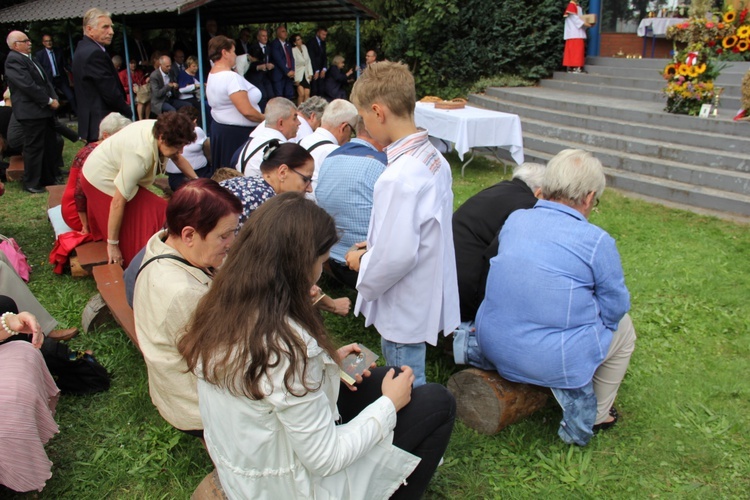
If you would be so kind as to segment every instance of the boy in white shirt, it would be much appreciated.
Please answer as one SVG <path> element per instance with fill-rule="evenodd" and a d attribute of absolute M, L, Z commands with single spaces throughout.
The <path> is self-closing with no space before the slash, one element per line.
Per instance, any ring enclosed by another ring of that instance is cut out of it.
<path fill-rule="evenodd" d="M 426 342 L 435 346 L 440 331 L 451 333 L 460 322 L 459 304 L 451 219 L 453 206 L 452 177 L 449 164 L 428 140 L 427 131 L 417 129 L 414 118 L 416 96 L 414 79 L 404 63 L 380 62 L 371 65 L 355 83 L 351 97 L 371 136 L 386 147 L 388 166 L 375 184 L 372 211 L 367 240 L 346 254 L 347 265 L 359 273 L 355 314 L 362 312 L 366 318 L 366 327 L 373 323 L 382 337 L 382 349 L 388 365 L 411 366 L 415 375 L 414 387 L 426 383 L 425 366 Z"/>

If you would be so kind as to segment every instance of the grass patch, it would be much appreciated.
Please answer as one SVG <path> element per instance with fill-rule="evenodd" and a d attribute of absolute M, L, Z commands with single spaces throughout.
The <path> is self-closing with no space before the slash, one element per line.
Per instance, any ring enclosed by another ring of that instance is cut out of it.
<path fill-rule="evenodd" d="M 750 386 L 750 318 L 747 301 L 750 284 L 750 232 L 745 226 L 647 203 L 608 190 L 590 220 L 608 231 L 617 241 L 633 303 L 631 312 L 638 336 L 637 348 L 617 402 L 623 421 L 614 429 L 595 438 L 585 449 L 564 445 L 555 434 L 562 412 L 553 404 L 494 436 L 481 436 L 458 422 L 442 467 L 433 479 L 427 497 L 436 499 L 531 498 L 664 498 L 743 498 L 750 489 Z M 212 466 L 207 454 L 197 440 L 176 431 L 163 421 L 149 399 L 146 368 L 138 352 L 119 328 L 110 325 L 70 341 L 74 348 L 91 348 L 113 375 L 111 390 L 94 396 L 61 398 L 56 418 L 62 431 L 46 447 L 53 464 L 53 476 L 38 498 L 187 498 Z M 0 198 L 0 233 L 17 238 L 34 266 L 30 288 L 63 327 L 80 325 L 80 315 L 88 298 L 95 292 L 94 280 L 55 275 L 46 260 L 54 238 L 45 214 L 46 196 L 23 193 L 19 183 L 8 183 L 6 195 Z M 502 165 L 478 156 L 461 179 L 459 158 L 452 154 L 456 207 L 474 193 L 504 178 Z M 364 329 L 362 318 L 326 316 L 327 327 L 341 343 L 357 340 L 379 351 L 379 337 L 373 328 Z M 440 346 L 428 350 L 427 378 L 444 383 L 457 369 Z M 327 280 L 323 285 L 333 296 L 348 293 Z M 12 495 L 5 491 L 0 496 L 26 498 L 32 495 Z M 67 143 L 67 164 L 73 154 Z"/>
<path fill-rule="evenodd" d="M 517 75 L 506 74 L 502 74 L 491 77 L 484 77 L 475 82 L 470 89 L 470 93 L 484 93 L 488 87 L 527 87 L 536 85 L 538 81 L 524 78 Z"/>

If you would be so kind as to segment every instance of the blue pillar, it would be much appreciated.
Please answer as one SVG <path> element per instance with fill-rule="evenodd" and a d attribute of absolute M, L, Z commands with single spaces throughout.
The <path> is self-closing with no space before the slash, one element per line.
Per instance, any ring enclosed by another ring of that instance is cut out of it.
<path fill-rule="evenodd" d="M 596 14 L 597 18 L 597 24 L 587 30 L 587 35 L 588 39 L 587 44 L 587 56 L 599 56 L 600 52 L 600 33 L 602 18 L 602 0 L 590 0 L 589 4 L 588 13 Z"/>
<path fill-rule="evenodd" d="M 360 38 L 360 17 L 358 12 L 356 15 L 356 67 L 359 69 L 362 65 L 361 57 Z M 358 73 L 359 75 L 359 70 Z"/>
<path fill-rule="evenodd" d="M 206 100 L 205 91 L 205 81 L 203 69 L 203 52 L 202 50 L 203 46 L 201 28 L 201 23 L 200 8 L 196 8 L 196 32 L 197 38 L 198 60 L 198 69 L 199 79 L 201 83 L 200 88 L 200 98 L 202 129 L 207 132 L 206 121 L 206 108 L 205 104 Z M 218 168 L 215 165 L 214 168 Z"/>
<path fill-rule="evenodd" d="M 129 63 L 129 51 L 126 26 L 125 22 L 125 18 L 123 17 L 122 25 L 123 27 L 123 33 L 125 56 L 125 60 L 123 63 L 125 67 L 127 75 L 129 89 L 130 103 L 133 121 L 137 121 L 138 117 L 136 110 L 135 100 L 133 91 L 133 87 L 132 76 Z"/>

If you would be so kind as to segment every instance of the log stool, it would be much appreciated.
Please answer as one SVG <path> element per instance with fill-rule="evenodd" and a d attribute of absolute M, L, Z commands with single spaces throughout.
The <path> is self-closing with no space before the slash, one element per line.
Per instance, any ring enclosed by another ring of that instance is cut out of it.
<path fill-rule="evenodd" d="M 217 471 L 215 469 L 206 476 L 198 486 L 192 495 L 190 500 L 222 500 L 227 498 L 219 480 Z"/>
<path fill-rule="evenodd" d="M 448 382 L 447 387 L 457 401 L 457 417 L 470 428 L 482 434 L 493 435 L 510 425 L 544 407 L 549 396 L 543 388 L 526 384 L 516 383 L 505 380 L 496 372 L 470 368 L 453 375 Z"/>

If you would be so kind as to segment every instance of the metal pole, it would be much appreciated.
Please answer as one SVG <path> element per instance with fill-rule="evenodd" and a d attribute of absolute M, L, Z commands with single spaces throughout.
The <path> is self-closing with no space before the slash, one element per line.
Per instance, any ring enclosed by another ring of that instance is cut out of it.
<path fill-rule="evenodd" d="M 589 5 L 589 13 L 596 14 L 597 18 L 596 25 L 589 29 L 588 33 L 587 56 L 599 56 L 600 52 L 600 34 L 602 18 L 601 12 L 602 10 L 602 0 L 590 0 Z"/>
<path fill-rule="evenodd" d="M 133 91 L 133 84 L 129 61 L 130 61 L 129 55 L 129 51 L 125 18 L 123 17 L 122 25 L 123 27 L 124 49 L 125 51 L 125 61 L 124 61 L 128 82 L 128 89 L 130 100 L 130 104 L 133 121 L 137 121 L 138 117 L 136 113 L 135 102 Z"/>
<path fill-rule="evenodd" d="M 206 121 L 206 111 L 205 82 L 203 68 L 202 38 L 201 33 L 201 24 L 200 7 L 196 11 L 196 30 L 198 54 L 198 67 L 200 83 L 200 103 L 201 109 L 202 127 L 205 132 L 207 132 Z M 213 167 L 217 169 L 217 166 Z"/>
<path fill-rule="evenodd" d="M 358 75 L 360 72 L 361 64 L 360 41 L 360 17 L 358 12 L 356 15 L 356 56 Z"/>

